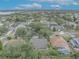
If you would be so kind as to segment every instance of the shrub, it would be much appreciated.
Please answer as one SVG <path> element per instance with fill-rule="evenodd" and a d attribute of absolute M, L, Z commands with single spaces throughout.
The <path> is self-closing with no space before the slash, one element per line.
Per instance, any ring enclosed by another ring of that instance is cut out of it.
<path fill-rule="evenodd" d="M 2 42 L 0 40 L 0 50 L 2 50 L 2 46 L 3 48 L 2 43 Z"/>

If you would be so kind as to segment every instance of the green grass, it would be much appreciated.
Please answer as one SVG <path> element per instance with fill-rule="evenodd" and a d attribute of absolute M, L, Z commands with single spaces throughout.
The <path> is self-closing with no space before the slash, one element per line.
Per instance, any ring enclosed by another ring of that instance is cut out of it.
<path fill-rule="evenodd" d="M 52 57 L 52 59 L 70 59 L 70 57 L 68 56 L 56 56 Z"/>

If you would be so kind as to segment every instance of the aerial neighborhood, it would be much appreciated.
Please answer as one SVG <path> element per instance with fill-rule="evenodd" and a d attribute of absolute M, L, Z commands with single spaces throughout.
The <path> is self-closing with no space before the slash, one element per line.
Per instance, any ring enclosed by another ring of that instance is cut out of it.
<path fill-rule="evenodd" d="M 0 59 L 78 59 L 79 57 L 79 12 L 71 11 L 73 12 L 59 11 L 55 11 L 51 10 L 53 11 L 20 11 L 4 12 L 0 12 Z"/>

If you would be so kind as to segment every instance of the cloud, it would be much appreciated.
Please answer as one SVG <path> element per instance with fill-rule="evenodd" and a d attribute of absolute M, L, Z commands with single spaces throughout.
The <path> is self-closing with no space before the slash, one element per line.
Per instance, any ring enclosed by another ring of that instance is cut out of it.
<path fill-rule="evenodd" d="M 37 3 L 34 3 L 30 4 L 22 4 L 14 8 L 17 9 L 41 9 L 42 7 L 42 5 Z"/>
<path fill-rule="evenodd" d="M 66 5 L 77 5 L 78 3 L 73 0 L 55 0 L 54 2 L 59 4 Z"/>
<path fill-rule="evenodd" d="M 46 2 L 55 3 L 63 5 L 78 5 L 78 3 L 74 0 L 31 0 L 33 1 L 42 2 Z"/>
<path fill-rule="evenodd" d="M 61 9 L 61 6 L 59 5 L 50 5 L 51 8 L 56 9 Z"/>
<path fill-rule="evenodd" d="M 78 3 L 74 2 L 73 1 L 73 5 L 79 5 Z"/>
<path fill-rule="evenodd" d="M 60 5 L 51 5 L 51 7 L 55 7 L 60 8 Z"/>

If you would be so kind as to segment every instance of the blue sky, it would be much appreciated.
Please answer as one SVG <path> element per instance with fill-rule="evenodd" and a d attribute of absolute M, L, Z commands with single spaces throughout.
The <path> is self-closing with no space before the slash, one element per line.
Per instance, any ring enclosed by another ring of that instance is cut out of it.
<path fill-rule="evenodd" d="M 58 9 L 71 10 L 79 10 L 79 0 L 0 0 L 0 10 L 14 9 Z"/>

